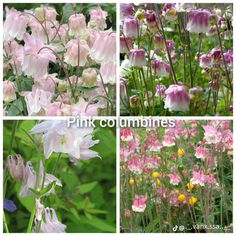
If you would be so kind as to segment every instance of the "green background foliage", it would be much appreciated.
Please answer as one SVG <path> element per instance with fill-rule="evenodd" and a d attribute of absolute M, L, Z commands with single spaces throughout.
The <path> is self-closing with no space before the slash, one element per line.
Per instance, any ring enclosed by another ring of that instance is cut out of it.
<path fill-rule="evenodd" d="M 116 133 L 115 128 L 103 128 L 99 127 L 98 122 L 94 132 L 94 139 L 100 139 L 99 144 L 95 145 L 92 149 L 98 152 L 101 158 L 95 158 L 88 160 L 78 161 L 76 166 L 69 161 L 68 155 L 64 154 L 55 169 L 55 164 L 58 154 L 53 153 L 47 161 L 45 168 L 46 172 L 54 175 L 61 180 L 63 187 L 56 187 L 56 193 L 42 198 L 42 203 L 46 206 L 54 208 L 57 214 L 58 218 L 63 224 L 67 225 L 66 232 L 115 232 L 116 212 L 116 141 L 115 137 Z M 4 134 L 3 146 L 4 162 L 9 154 L 17 153 L 21 155 L 25 162 L 30 160 L 35 168 L 39 158 L 44 158 L 42 144 L 39 151 L 36 150 L 35 141 L 35 137 L 30 136 L 28 132 L 37 122 L 30 119 L 26 121 L 4 121 L 3 135 Z M 9 175 L 6 169 L 4 171 L 4 198 L 10 199 L 14 201 L 17 207 L 17 211 L 13 213 L 5 212 L 8 225 L 10 232 L 26 232 L 32 208 L 34 204 L 33 197 L 20 197 L 18 194 L 20 187 L 20 183 L 13 180 Z"/>

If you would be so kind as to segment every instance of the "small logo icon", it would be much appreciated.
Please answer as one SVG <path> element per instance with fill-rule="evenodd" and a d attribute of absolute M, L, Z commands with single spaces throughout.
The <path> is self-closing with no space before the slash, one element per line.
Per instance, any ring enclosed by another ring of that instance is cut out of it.
<path fill-rule="evenodd" d="M 185 230 L 185 227 L 182 225 L 179 226 L 179 231 L 181 231 L 181 232 Z"/>
<path fill-rule="evenodd" d="M 178 225 L 175 225 L 173 228 L 173 232 L 176 232 L 178 229 Z"/>

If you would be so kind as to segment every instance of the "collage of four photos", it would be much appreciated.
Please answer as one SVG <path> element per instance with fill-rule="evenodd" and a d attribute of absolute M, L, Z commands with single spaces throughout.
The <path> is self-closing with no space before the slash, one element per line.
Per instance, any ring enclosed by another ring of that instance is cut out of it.
<path fill-rule="evenodd" d="M 120 2 L 108 3 L 17 3 L 5 1 L 2 5 L 3 15 L 2 33 L 3 53 L 3 132 L 2 192 L 3 210 L 3 233 L 233 233 L 233 16 L 233 3 L 159 3 L 124 3 Z M 119 127 L 119 120 L 163 120 L 162 125 L 154 126 L 124 125 Z M 93 119 L 93 126 L 79 126 L 68 122 L 70 117 L 76 119 Z M 101 119 L 111 119 L 115 125 L 101 125 Z"/>

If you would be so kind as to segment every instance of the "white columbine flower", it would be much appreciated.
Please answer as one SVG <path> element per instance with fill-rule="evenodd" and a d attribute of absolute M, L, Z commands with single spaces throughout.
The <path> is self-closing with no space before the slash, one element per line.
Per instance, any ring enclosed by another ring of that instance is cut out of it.
<path fill-rule="evenodd" d="M 99 140 L 92 140 L 92 136 L 93 128 L 78 128 L 74 125 L 68 127 L 66 120 L 60 120 L 58 121 L 45 121 L 36 125 L 31 129 L 30 133 L 33 134 L 43 133 L 44 154 L 46 159 L 49 158 L 52 153 L 55 152 L 67 153 L 74 158 L 79 159 L 87 159 L 95 157 L 98 157 L 98 153 L 89 149 L 91 147 L 99 142 Z"/>

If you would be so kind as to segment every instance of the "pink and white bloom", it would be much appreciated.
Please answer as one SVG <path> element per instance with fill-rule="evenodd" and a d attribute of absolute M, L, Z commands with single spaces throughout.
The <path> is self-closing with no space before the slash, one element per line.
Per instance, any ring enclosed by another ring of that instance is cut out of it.
<path fill-rule="evenodd" d="M 191 180 L 192 184 L 203 186 L 205 186 L 205 179 L 206 181 L 205 175 L 202 171 L 198 170 L 200 171 L 194 171 L 192 172 L 192 176 Z"/>
<path fill-rule="evenodd" d="M 128 169 L 135 174 L 139 174 L 138 175 L 142 173 L 143 171 L 144 165 L 145 163 L 143 159 L 139 158 L 138 157 L 134 155 L 135 156 L 130 156 L 132 157 L 128 159 L 127 164 Z"/>
<path fill-rule="evenodd" d="M 99 7 L 95 8 L 93 8 L 89 10 L 90 20 L 88 24 L 89 27 L 94 28 L 100 30 L 104 30 L 106 27 L 106 19 L 108 15 L 106 11 L 103 10 Z"/>
<path fill-rule="evenodd" d="M 134 139 L 134 137 L 130 128 L 121 128 L 120 130 L 120 134 L 121 140 L 126 142 L 133 141 Z"/>
<path fill-rule="evenodd" d="M 134 38 L 138 36 L 139 32 L 139 24 L 138 20 L 137 20 L 133 18 L 126 18 L 124 21 L 123 28 L 123 32 L 126 37 Z"/>
<path fill-rule="evenodd" d="M 116 63 L 114 62 L 111 62 L 107 63 L 102 63 L 100 68 L 100 72 L 103 79 L 104 84 L 115 84 L 116 80 Z"/>
<path fill-rule="evenodd" d="M 135 212 L 144 212 L 146 208 L 147 197 L 143 195 L 135 195 L 135 197 L 133 199 L 132 206 L 132 210 Z"/>
<path fill-rule="evenodd" d="M 204 135 L 204 137 L 207 143 L 210 144 L 216 144 L 220 142 L 221 140 L 221 136 L 222 138 L 221 132 L 215 127 L 207 125 L 205 125 L 204 127 L 203 125 L 204 132 L 205 130 Z"/>
<path fill-rule="evenodd" d="M 130 65 L 136 67 L 142 67 L 146 65 L 145 52 L 145 50 L 143 49 L 131 49 L 129 53 L 129 57 Z"/>
<path fill-rule="evenodd" d="M 75 39 L 71 39 L 66 45 L 65 61 L 68 65 L 69 64 L 74 67 L 79 65 L 80 66 L 85 66 L 85 65 L 87 62 L 87 58 L 89 54 L 90 50 L 90 49 L 86 41 L 85 40 Z M 79 55 L 78 52 L 78 46 L 79 48 Z"/>
<path fill-rule="evenodd" d="M 44 146 L 44 153 L 46 160 L 50 157 L 53 152 L 57 152 L 66 153 L 73 157 L 77 159 L 87 159 L 95 157 L 98 157 L 98 153 L 89 149 L 100 141 L 98 140 L 92 140 L 93 128 L 78 128 L 74 125 L 68 127 L 66 120 L 59 120 L 55 121 L 45 121 L 38 124 L 33 127 L 29 133 L 34 134 L 44 133 L 42 138 Z"/>
<path fill-rule="evenodd" d="M 159 59 L 155 59 L 151 61 L 151 63 L 152 69 L 153 69 L 156 76 L 169 76 L 171 69 L 169 64 Z"/>
<path fill-rule="evenodd" d="M 9 80 L 5 80 L 4 82 L 3 80 L 3 101 L 8 103 L 13 101 L 16 100 L 16 90 L 15 86 L 13 82 Z"/>
<path fill-rule="evenodd" d="M 25 41 L 24 49 L 24 53 L 23 70 L 25 74 L 25 75 L 32 76 L 33 78 L 45 76 L 47 72 L 49 61 L 53 61 L 53 63 L 56 59 L 56 58 L 53 52 L 49 49 L 48 48 L 52 48 L 50 46 L 46 45 L 39 39 L 28 34 L 24 34 L 24 43 Z"/>
<path fill-rule="evenodd" d="M 22 40 L 23 38 L 24 33 L 26 32 L 27 22 L 27 18 L 20 12 L 13 8 L 9 9 L 8 7 L 5 8 L 6 12 L 6 19 L 3 25 L 3 39 L 7 41 L 15 39 Z"/>
<path fill-rule="evenodd" d="M 208 148 L 201 146 L 199 146 L 195 148 L 195 155 L 197 159 L 199 159 L 203 160 L 207 159 L 210 154 L 210 150 Z"/>
<path fill-rule="evenodd" d="M 188 14 L 188 20 L 186 28 L 189 31 L 195 33 L 206 33 L 208 32 L 210 28 L 209 19 L 210 13 L 208 10 L 202 9 L 191 10 Z"/>
<path fill-rule="evenodd" d="M 174 174 L 170 174 L 166 175 L 170 178 L 170 183 L 173 185 L 178 185 L 180 183 L 181 179 L 181 177 L 176 173 L 172 173 Z"/>
<path fill-rule="evenodd" d="M 74 14 L 69 17 L 69 23 L 68 21 L 69 29 L 69 35 L 72 36 L 76 38 L 81 36 L 83 37 L 86 33 L 86 20 L 84 15 L 80 13 L 81 14 Z"/>
<path fill-rule="evenodd" d="M 49 23 L 49 21 L 54 22 L 56 21 L 57 12 L 56 11 L 53 7 L 43 6 L 35 8 L 34 13 L 37 19 L 41 21 L 43 21 L 47 20 Z"/>
<path fill-rule="evenodd" d="M 133 45 L 132 44 L 132 38 L 123 36 L 121 34 L 120 39 L 120 53 L 128 53 L 131 48 L 132 50 Z"/>
<path fill-rule="evenodd" d="M 105 63 L 112 62 L 116 61 L 116 34 L 113 32 L 109 30 L 107 31 L 102 31 L 98 34 L 94 43 L 91 49 L 90 54 L 91 59 L 98 63 Z"/>
<path fill-rule="evenodd" d="M 170 135 L 166 134 L 165 136 L 164 134 L 163 142 L 162 143 L 164 147 L 170 147 L 175 146 L 175 137 L 172 135 Z"/>
<path fill-rule="evenodd" d="M 165 100 L 165 109 L 169 109 L 171 111 L 185 111 L 189 109 L 189 105 L 190 101 L 188 93 L 185 91 L 184 86 L 175 84 L 173 84 L 169 86 L 169 87 L 165 92 L 166 97 Z"/>

